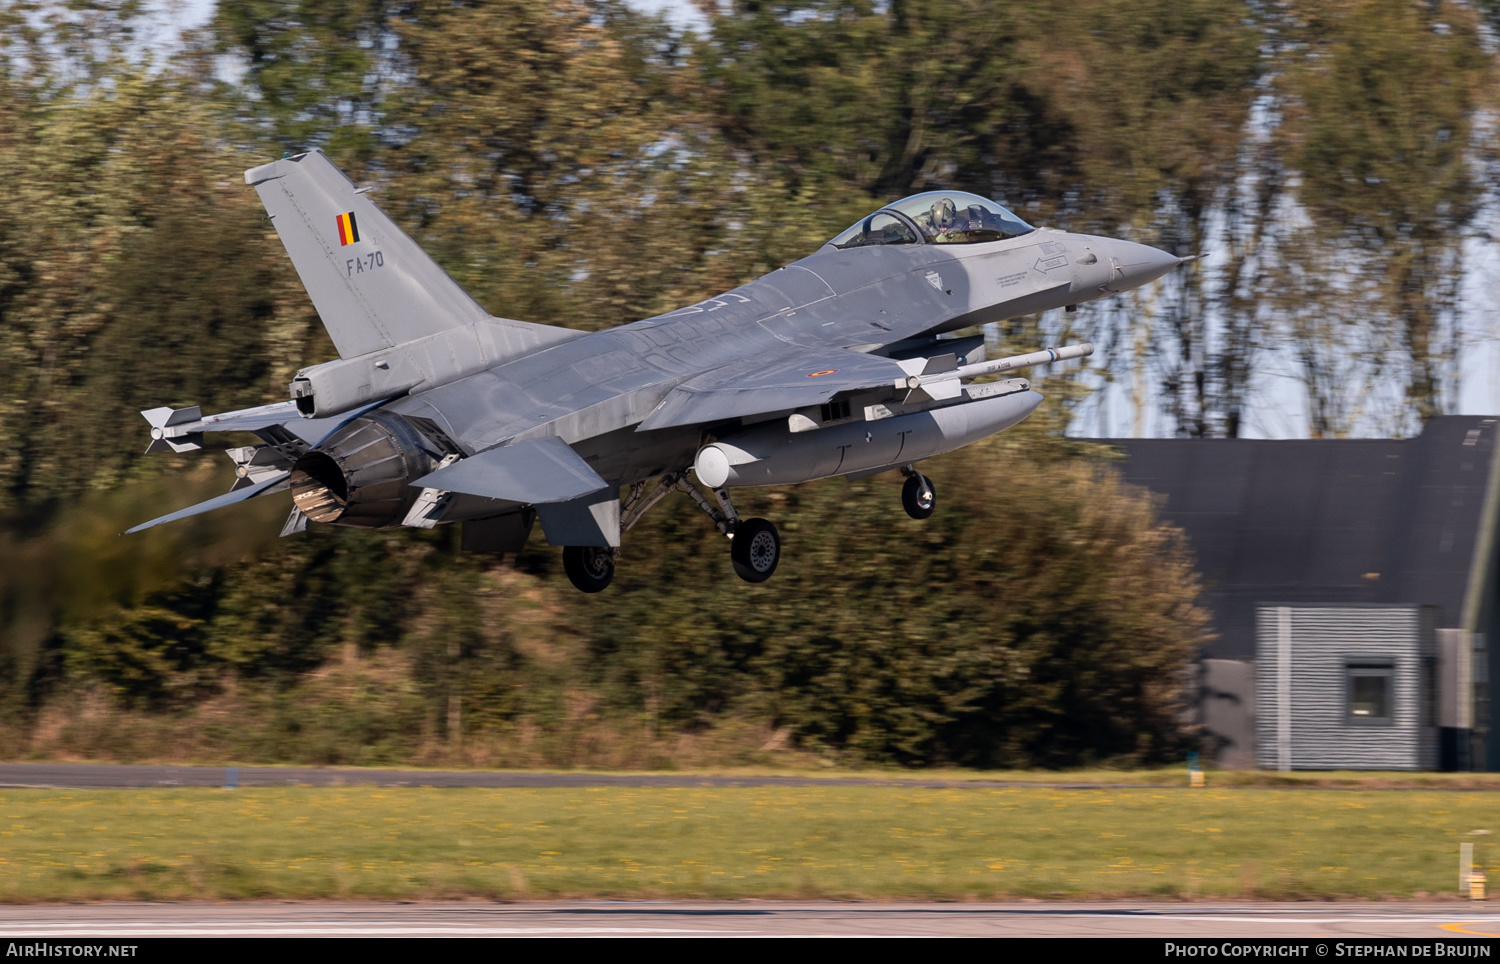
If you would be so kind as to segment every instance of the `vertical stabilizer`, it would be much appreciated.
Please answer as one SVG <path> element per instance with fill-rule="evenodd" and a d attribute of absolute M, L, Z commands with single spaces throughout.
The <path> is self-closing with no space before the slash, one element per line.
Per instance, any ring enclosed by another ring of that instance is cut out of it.
<path fill-rule="evenodd" d="M 351 358 L 485 320 L 490 315 L 320 152 L 310 152 L 254 168 L 244 173 L 247 184 L 255 187 L 324 325 L 342 358 Z"/>

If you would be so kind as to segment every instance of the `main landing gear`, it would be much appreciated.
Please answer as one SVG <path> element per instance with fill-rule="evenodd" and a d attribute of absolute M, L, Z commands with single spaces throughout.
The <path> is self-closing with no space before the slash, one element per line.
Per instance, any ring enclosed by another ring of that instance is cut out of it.
<path fill-rule="evenodd" d="M 714 489 L 715 505 L 688 479 L 686 469 L 657 478 L 655 485 L 637 483 L 632 486 L 621 513 L 621 531 L 627 531 L 657 502 L 674 489 L 682 490 L 712 519 L 717 529 L 731 540 L 730 555 L 735 574 L 749 583 L 764 583 L 774 574 L 779 563 L 781 548 L 779 533 L 773 523 L 761 518 L 739 519 L 727 489 Z M 564 569 L 574 586 L 585 593 L 597 593 L 608 587 L 612 581 L 618 550 L 613 548 L 568 546 L 563 549 Z M 936 502 L 935 487 L 931 479 L 919 473 L 911 463 L 900 468 L 906 479 L 902 491 L 902 505 L 912 519 L 925 520 L 934 513 Z"/>
<path fill-rule="evenodd" d="M 717 528 L 731 540 L 731 561 L 736 574 L 747 582 L 762 583 L 773 575 L 779 562 L 781 548 L 779 534 L 774 525 L 765 519 L 740 519 L 726 489 L 715 490 L 716 507 L 688 478 L 684 470 L 660 477 L 654 486 L 638 483 L 632 486 L 621 512 L 621 531 L 628 531 L 649 508 L 675 488 L 689 495 L 701 509 L 713 519 Z M 567 546 L 562 550 L 565 573 L 574 586 L 585 593 L 597 593 L 608 587 L 612 581 L 618 550 L 610 547 Z"/>
<path fill-rule="evenodd" d="M 597 593 L 608 587 L 612 580 L 615 566 L 615 550 L 610 547 L 565 546 L 563 550 L 563 563 L 566 574 L 575 587 L 584 593 Z"/>
<path fill-rule="evenodd" d="M 731 561 L 736 574 L 743 580 L 753 583 L 764 582 L 773 575 L 778 565 L 781 549 L 779 535 L 774 525 L 767 520 L 756 518 L 741 520 L 733 506 L 728 490 L 723 488 L 714 491 L 718 505 L 717 509 L 684 475 L 675 485 L 689 495 L 701 509 L 713 519 L 717 528 L 731 540 Z"/>
<path fill-rule="evenodd" d="M 935 507 L 935 487 L 929 478 L 917 472 L 912 465 L 904 466 L 901 473 L 907 477 L 902 492 L 902 504 L 907 514 L 913 519 L 922 520 L 929 518 L 933 514 Z"/>

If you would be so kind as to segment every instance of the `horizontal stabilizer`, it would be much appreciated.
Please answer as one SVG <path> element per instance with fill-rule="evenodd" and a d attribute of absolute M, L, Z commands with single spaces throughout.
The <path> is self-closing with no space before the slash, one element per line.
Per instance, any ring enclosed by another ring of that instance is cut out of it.
<path fill-rule="evenodd" d="M 796 349 L 769 359 L 763 357 L 720 368 L 694 378 L 675 388 L 638 428 L 643 431 L 686 425 L 711 423 L 823 404 L 842 391 L 891 386 L 909 377 L 901 362 L 887 358 L 843 349 Z"/>
<path fill-rule="evenodd" d="M 235 490 L 223 495 L 152 520 L 129 529 L 123 534 L 131 534 L 166 523 L 189 517 L 241 502 L 284 486 L 291 473 L 281 472 L 254 485 Z"/>
<path fill-rule="evenodd" d="M 415 486 L 527 504 L 565 502 L 606 489 L 607 483 L 559 437 L 546 435 L 478 453 L 412 482 Z"/>

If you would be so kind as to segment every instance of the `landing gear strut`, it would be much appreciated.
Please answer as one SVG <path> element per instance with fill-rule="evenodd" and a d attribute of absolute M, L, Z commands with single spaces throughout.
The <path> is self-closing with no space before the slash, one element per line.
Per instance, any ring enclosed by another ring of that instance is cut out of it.
<path fill-rule="evenodd" d="M 687 469 L 659 477 L 653 486 L 641 481 L 632 485 L 621 513 L 621 532 L 631 529 L 647 511 L 674 488 L 682 490 L 712 519 L 719 531 L 731 540 L 731 561 L 737 576 L 749 582 L 762 583 L 774 574 L 780 559 L 780 538 L 775 526 L 767 520 L 756 518 L 741 521 L 734 507 L 727 488 L 714 489 L 717 507 L 687 478 Z M 611 584 L 619 551 L 612 547 L 565 546 L 562 555 L 565 572 L 574 586 L 584 593 L 598 593 Z"/>
<path fill-rule="evenodd" d="M 935 487 L 929 478 L 919 473 L 911 466 L 906 466 L 902 471 L 907 478 L 902 491 L 902 503 L 906 512 L 911 518 L 919 520 L 927 519 L 933 514 L 935 507 Z"/>
<path fill-rule="evenodd" d="M 746 581 L 754 583 L 764 582 L 774 573 L 779 562 L 780 550 L 779 534 L 773 524 L 764 519 L 756 518 L 741 520 L 733 506 L 728 489 L 721 488 L 714 491 L 719 508 L 714 507 L 703 494 L 683 477 L 675 485 L 694 499 L 700 508 L 713 519 L 717 528 L 731 540 L 731 560 L 736 574 Z"/>
<path fill-rule="evenodd" d="M 612 580 L 615 566 L 614 558 L 615 550 L 610 547 L 567 546 L 563 548 L 563 561 L 566 574 L 575 587 L 584 593 L 597 593 L 608 587 Z"/>

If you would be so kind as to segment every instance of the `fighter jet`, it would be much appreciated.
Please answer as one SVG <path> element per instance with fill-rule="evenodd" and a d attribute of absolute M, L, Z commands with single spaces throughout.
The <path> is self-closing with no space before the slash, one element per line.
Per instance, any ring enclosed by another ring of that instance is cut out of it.
<path fill-rule="evenodd" d="M 954 333 L 1017 316 L 1071 306 L 1145 285 L 1185 260 L 1143 244 L 1031 226 L 997 202 L 961 191 L 929 191 L 894 202 L 863 218 L 809 256 L 721 295 L 656 317 L 594 333 L 492 317 L 319 151 L 286 157 L 246 171 L 340 356 L 302 369 L 291 382 L 289 401 L 205 417 L 198 407 L 149 409 L 150 452 L 199 450 L 207 433 L 252 432 L 261 444 L 229 448 L 238 476 L 230 493 L 134 527 L 130 532 L 289 489 L 293 506 L 281 534 L 298 534 L 312 523 L 368 528 L 462 524 L 461 546 L 473 551 L 518 552 L 539 518 L 548 545 L 561 547 L 566 575 L 584 593 L 610 585 L 623 535 L 669 492 L 684 491 L 727 538 L 734 572 L 753 584 L 772 577 L 781 556 L 781 538 L 771 521 L 737 515 L 732 489 L 901 471 L 903 509 L 918 520 L 934 513 L 936 490 L 917 464 L 1016 425 L 1044 400 L 1016 371 L 1093 352 L 1087 343 L 987 360 L 983 336 Z"/>

